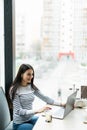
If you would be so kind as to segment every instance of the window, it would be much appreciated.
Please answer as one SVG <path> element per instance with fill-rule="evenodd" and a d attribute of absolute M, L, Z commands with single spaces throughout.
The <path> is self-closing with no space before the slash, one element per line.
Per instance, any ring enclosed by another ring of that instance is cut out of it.
<path fill-rule="evenodd" d="M 57 91 L 59 87 L 60 88 L 64 90 L 66 89 L 66 91 L 75 84 L 76 88 L 80 88 L 81 84 L 87 85 L 87 79 L 86 81 L 87 73 L 87 58 L 86 56 L 87 48 L 83 48 L 79 47 L 83 44 L 84 39 L 80 33 L 84 33 L 84 28 L 85 30 L 85 35 L 87 32 L 86 26 L 83 23 L 85 19 L 81 17 L 82 15 L 82 9 L 87 8 L 86 6 L 87 4 L 87 0 L 84 0 L 83 5 L 81 2 L 68 0 L 64 3 L 61 2 L 63 1 L 50 1 L 50 4 L 48 4 L 49 0 L 43 1 L 45 0 L 31 0 L 33 1 L 25 0 L 15 0 L 15 30 L 16 44 L 15 42 L 16 54 L 15 58 L 16 60 L 16 73 L 17 71 L 19 66 L 23 63 L 28 63 L 32 65 L 34 67 L 35 71 L 35 81 L 37 85 L 38 86 L 47 93 L 51 93 L 52 96 L 53 91 Z M 50 90 L 50 87 L 54 87 L 52 92 L 46 90 Z M 61 12 L 65 10 L 64 14 Z M 60 39 L 64 39 L 65 40 L 60 40 Z M 57 6 L 60 5 L 62 6 Z M 72 20 L 71 18 L 72 15 Z"/>

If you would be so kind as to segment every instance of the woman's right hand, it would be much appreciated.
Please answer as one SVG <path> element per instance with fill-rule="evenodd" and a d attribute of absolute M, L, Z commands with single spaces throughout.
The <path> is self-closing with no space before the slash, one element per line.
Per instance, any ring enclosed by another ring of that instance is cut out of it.
<path fill-rule="evenodd" d="M 41 113 L 47 110 L 50 110 L 52 108 L 50 107 L 46 106 L 42 108 L 39 109 L 39 111 L 38 109 L 36 113 Z"/>

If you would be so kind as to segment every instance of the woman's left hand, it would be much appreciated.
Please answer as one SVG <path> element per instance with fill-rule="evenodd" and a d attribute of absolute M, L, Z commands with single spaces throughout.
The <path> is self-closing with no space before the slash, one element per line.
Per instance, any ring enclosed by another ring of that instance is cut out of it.
<path fill-rule="evenodd" d="M 65 103 L 61 103 L 60 105 L 61 107 L 65 107 L 67 105 Z"/>

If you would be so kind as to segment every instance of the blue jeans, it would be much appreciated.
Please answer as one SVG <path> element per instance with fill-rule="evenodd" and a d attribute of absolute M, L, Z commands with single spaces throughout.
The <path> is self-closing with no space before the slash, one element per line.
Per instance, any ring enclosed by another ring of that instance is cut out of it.
<path fill-rule="evenodd" d="M 17 124 L 13 123 L 13 130 L 32 130 L 35 124 L 38 119 L 38 117 L 37 116 L 33 116 L 29 121 L 21 124 Z"/>

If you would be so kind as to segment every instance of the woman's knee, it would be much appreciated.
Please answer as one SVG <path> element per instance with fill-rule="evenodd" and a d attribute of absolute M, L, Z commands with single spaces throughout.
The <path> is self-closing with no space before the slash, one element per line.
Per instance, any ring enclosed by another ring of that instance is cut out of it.
<path fill-rule="evenodd" d="M 32 130 L 33 129 L 33 125 L 28 123 L 23 123 L 25 124 L 21 124 L 18 128 L 17 130 Z"/>
<path fill-rule="evenodd" d="M 35 124 L 39 117 L 35 116 L 33 116 L 29 122 L 33 125 L 35 125 Z"/>

